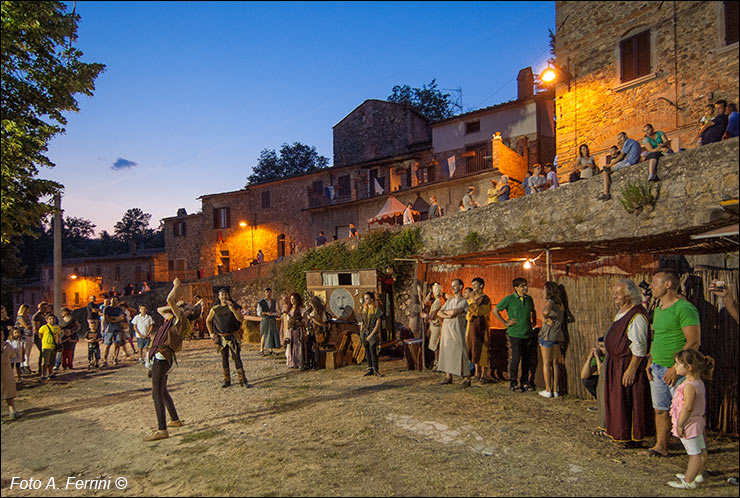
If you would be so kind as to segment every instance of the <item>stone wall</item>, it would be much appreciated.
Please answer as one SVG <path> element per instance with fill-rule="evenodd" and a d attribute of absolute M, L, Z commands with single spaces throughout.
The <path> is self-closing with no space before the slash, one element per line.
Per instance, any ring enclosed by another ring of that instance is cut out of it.
<path fill-rule="evenodd" d="M 606 150 L 616 143 L 616 136 L 621 130 L 639 141 L 643 138 L 642 128 L 648 122 L 667 133 L 675 149 L 696 147 L 700 118 L 706 104 L 722 98 L 730 102 L 738 102 L 738 43 L 724 47 L 724 26 L 721 22 L 723 2 L 626 2 L 586 2 L 558 1 L 556 5 L 556 49 L 557 63 L 571 74 L 570 80 L 563 78 L 556 87 L 557 149 L 560 176 L 567 179 L 576 158 L 578 146 L 585 143 L 597 157 L 597 163 L 602 166 Z M 621 83 L 619 71 L 619 40 L 645 30 L 651 29 L 651 42 L 653 46 L 651 76 L 636 79 L 625 85 Z"/>
<path fill-rule="evenodd" d="M 658 199 L 654 209 L 637 214 L 628 214 L 618 199 L 623 188 L 629 183 L 646 181 L 647 165 L 643 163 L 612 173 L 612 200 L 605 202 L 595 200 L 603 187 L 601 176 L 564 185 L 557 189 L 475 209 L 469 212 L 457 213 L 421 224 L 421 234 L 426 254 L 444 256 L 464 254 L 463 240 L 471 232 L 477 232 L 482 242 L 479 250 L 495 250 L 518 243 L 537 242 L 543 245 L 578 242 L 589 243 L 661 234 L 701 227 L 710 221 L 723 218 L 732 221 L 732 217 L 720 209 L 719 203 L 722 197 L 738 197 L 738 138 L 683 152 L 660 160 L 658 172 L 662 180 L 659 184 Z"/>
<path fill-rule="evenodd" d="M 409 152 L 412 144 L 431 143 L 431 131 L 428 120 L 406 105 L 370 99 L 364 102 L 333 127 L 334 144 L 333 155 L 334 166 L 342 166 L 361 163 L 381 158 L 401 155 Z"/>
<path fill-rule="evenodd" d="M 197 242 L 201 240 L 201 232 L 203 225 L 203 213 L 197 213 L 195 214 L 173 217 L 163 219 L 164 225 L 165 244 L 168 260 L 184 260 L 186 270 L 195 270 L 199 268 L 200 262 L 200 246 Z M 181 222 L 185 224 L 185 233 L 181 236 L 175 236 L 174 229 L 175 224 Z"/>

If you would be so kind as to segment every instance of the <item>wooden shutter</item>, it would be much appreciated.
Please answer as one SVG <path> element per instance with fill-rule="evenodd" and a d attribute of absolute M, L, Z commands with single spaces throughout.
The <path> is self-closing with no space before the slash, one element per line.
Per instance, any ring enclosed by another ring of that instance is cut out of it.
<path fill-rule="evenodd" d="M 739 18 L 740 14 L 739 7 L 740 3 L 736 1 L 724 1 L 725 37 L 725 45 L 729 45 L 739 41 L 740 29 L 740 23 Z"/>
<path fill-rule="evenodd" d="M 226 211 L 226 226 L 223 228 L 228 228 L 231 226 L 230 217 L 230 207 L 227 207 L 223 209 L 227 210 Z"/>
<path fill-rule="evenodd" d="M 220 228 L 219 223 L 219 209 L 213 209 L 213 228 Z"/>
<path fill-rule="evenodd" d="M 651 67 L 650 38 L 650 31 L 647 30 L 620 42 L 620 60 L 621 64 L 620 71 L 620 77 L 622 82 L 629 81 L 650 73 Z"/>

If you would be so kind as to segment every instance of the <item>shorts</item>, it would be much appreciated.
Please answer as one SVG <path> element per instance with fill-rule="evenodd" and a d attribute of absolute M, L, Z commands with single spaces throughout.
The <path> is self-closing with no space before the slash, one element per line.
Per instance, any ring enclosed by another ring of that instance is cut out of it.
<path fill-rule="evenodd" d="M 652 402 L 654 410 L 665 411 L 670 411 L 672 400 L 676 389 L 683 381 L 685 377 L 678 376 L 673 387 L 667 385 L 663 378 L 668 368 L 654 363 L 650 366 L 653 379 L 650 384 Z"/>
<path fill-rule="evenodd" d="M 552 348 L 560 345 L 560 341 L 546 341 L 541 338 L 539 338 L 539 342 L 540 346 L 547 348 Z"/>
<path fill-rule="evenodd" d="M 104 337 L 104 345 L 109 346 L 112 344 L 121 345 L 123 344 L 123 340 L 120 332 L 105 332 Z"/>
<path fill-rule="evenodd" d="M 699 455 L 702 451 L 706 449 L 705 439 L 703 435 L 698 436 L 693 438 L 687 439 L 681 439 L 681 441 L 684 446 L 686 450 L 688 455 Z"/>
<path fill-rule="evenodd" d="M 56 349 L 43 349 L 41 353 L 42 363 L 43 366 L 53 366 L 56 358 Z"/>
<path fill-rule="evenodd" d="M 619 162 L 614 165 L 612 171 L 616 171 L 618 170 L 633 165 L 626 159 Z"/>
<path fill-rule="evenodd" d="M 139 349 L 141 349 L 148 348 L 151 342 L 151 338 L 149 337 L 145 337 L 147 338 L 137 338 L 137 345 Z"/>

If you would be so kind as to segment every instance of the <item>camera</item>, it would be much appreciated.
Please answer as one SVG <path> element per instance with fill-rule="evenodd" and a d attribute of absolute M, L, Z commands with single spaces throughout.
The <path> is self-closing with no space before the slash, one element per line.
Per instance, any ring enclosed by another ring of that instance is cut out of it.
<path fill-rule="evenodd" d="M 644 280 L 643 280 L 637 285 L 643 290 L 644 294 L 648 297 L 652 297 L 652 292 L 650 288 L 650 285 Z"/>

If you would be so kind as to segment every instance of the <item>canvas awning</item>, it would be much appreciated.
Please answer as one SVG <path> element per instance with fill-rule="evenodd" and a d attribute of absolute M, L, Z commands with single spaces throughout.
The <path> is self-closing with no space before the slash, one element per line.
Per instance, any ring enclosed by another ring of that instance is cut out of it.
<path fill-rule="evenodd" d="M 726 221 L 707 224 L 704 228 L 663 234 L 652 236 L 634 237 L 608 241 L 592 242 L 543 243 L 534 241 L 514 244 L 495 250 L 473 252 L 449 256 L 418 255 L 414 258 L 423 263 L 459 264 L 464 265 L 484 265 L 512 263 L 537 258 L 549 247 L 553 264 L 582 263 L 596 260 L 601 257 L 622 254 L 710 254 L 724 252 L 733 252 L 738 250 L 737 233 L 737 225 L 727 226 Z"/>
<path fill-rule="evenodd" d="M 383 207 L 375 217 L 368 219 L 368 224 L 379 223 L 384 223 L 395 224 L 397 217 L 402 216 L 406 208 L 406 206 L 393 196 L 389 195 Z M 420 213 L 412 209 L 412 213 L 415 217 L 419 217 Z"/>

